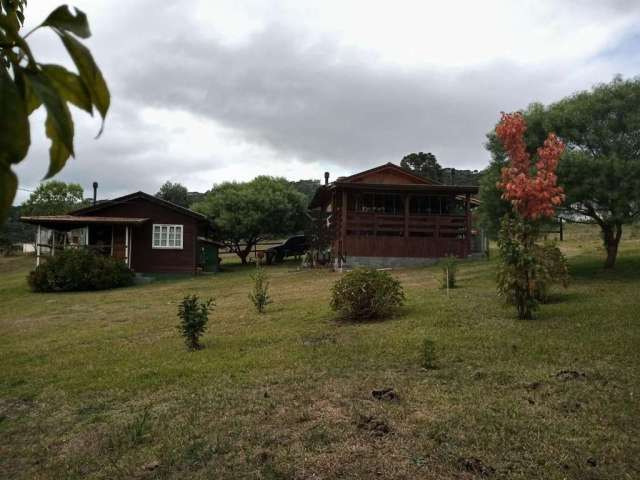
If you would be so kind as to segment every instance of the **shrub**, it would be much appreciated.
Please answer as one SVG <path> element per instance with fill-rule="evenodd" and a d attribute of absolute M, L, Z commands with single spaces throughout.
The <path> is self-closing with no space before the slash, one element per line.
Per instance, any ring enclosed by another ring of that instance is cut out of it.
<path fill-rule="evenodd" d="M 185 296 L 179 306 L 178 315 L 180 319 L 180 323 L 177 327 L 184 339 L 188 349 L 195 350 L 202 348 L 199 340 L 206 330 L 208 321 L 208 315 L 215 305 L 213 299 L 209 299 L 201 302 L 196 294 L 189 296 Z"/>
<path fill-rule="evenodd" d="M 521 219 L 505 216 L 501 223 L 500 235 L 497 242 L 500 253 L 500 260 L 497 277 L 498 293 L 503 296 L 508 304 L 515 305 L 517 310 L 519 319 L 533 319 L 533 314 L 538 308 L 539 303 L 534 294 L 533 283 L 537 266 L 537 260 L 534 253 L 533 243 L 536 237 L 535 227 Z"/>
<path fill-rule="evenodd" d="M 455 257 L 450 254 L 442 259 L 440 263 L 442 270 L 442 274 L 443 274 L 441 286 L 443 289 L 456 287 L 456 276 L 458 265 L 458 263 Z"/>
<path fill-rule="evenodd" d="M 555 242 L 546 242 L 542 245 L 534 245 L 534 254 L 536 258 L 536 264 L 534 290 L 534 295 L 537 300 L 542 303 L 546 303 L 549 298 L 548 291 L 550 286 L 554 284 L 559 284 L 566 288 L 569 282 L 568 264 L 566 258 L 562 253 Z"/>
<path fill-rule="evenodd" d="M 520 240 L 527 235 L 532 238 L 536 236 L 527 233 L 527 229 L 535 228 L 515 219 L 505 218 L 502 223 L 501 235 L 498 242 L 501 253 L 501 261 L 498 271 L 498 286 L 499 292 L 508 303 L 517 306 L 520 319 L 530 319 L 540 303 L 548 302 L 548 294 L 550 286 L 554 284 L 568 285 L 569 277 L 567 260 L 558 247 L 555 242 L 546 242 L 542 245 L 531 242 L 524 242 Z"/>
<path fill-rule="evenodd" d="M 251 277 L 254 283 L 253 292 L 248 295 L 254 305 L 258 313 L 264 313 L 267 305 L 272 303 L 271 299 L 268 293 L 269 285 L 268 279 L 266 274 L 262 268 L 258 267 L 255 273 Z"/>
<path fill-rule="evenodd" d="M 436 369 L 436 357 L 435 344 L 432 340 L 425 338 L 422 344 L 421 357 L 421 361 L 423 368 L 428 369 Z"/>
<path fill-rule="evenodd" d="M 345 274 L 341 279 L 336 282 L 332 288 L 331 308 L 339 313 L 343 318 L 356 321 L 360 321 L 386 317 L 404 303 L 405 297 L 401 283 L 387 272 L 368 268 L 359 268 Z"/>
<path fill-rule="evenodd" d="M 114 288 L 133 285 L 134 273 L 126 266 L 122 260 L 97 255 L 88 250 L 82 249 L 68 249 L 46 259 L 29 275 L 28 280 L 29 285 L 33 291 L 44 292 L 73 291 L 98 290 Z"/>

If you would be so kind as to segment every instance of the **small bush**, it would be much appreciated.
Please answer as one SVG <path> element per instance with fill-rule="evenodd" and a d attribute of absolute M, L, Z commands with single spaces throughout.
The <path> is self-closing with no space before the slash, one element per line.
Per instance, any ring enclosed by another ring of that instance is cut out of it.
<path fill-rule="evenodd" d="M 568 264 L 566 258 L 562 253 L 555 242 L 550 241 L 543 244 L 534 246 L 534 252 L 537 262 L 535 273 L 534 295 L 537 300 L 542 303 L 546 303 L 549 299 L 549 288 L 551 285 L 558 284 L 566 288 L 569 282 Z"/>
<path fill-rule="evenodd" d="M 126 266 L 122 260 L 97 255 L 88 250 L 82 249 L 67 249 L 45 260 L 28 276 L 28 282 L 31 289 L 38 292 L 78 291 L 107 289 L 133 285 L 134 273 Z"/>
<path fill-rule="evenodd" d="M 180 323 L 177 327 L 184 339 L 188 349 L 195 350 L 202 348 L 199 340 L 206 330 L 208 321 L 208 315 L 215 305 L 213 299 L 204 301 L 200 301 L 196 294 L 189 296 L 185 296 L 179 306 L 178 315 L 180 319 Z"/>
<path fill-rule="evenodd" d="M 448 255 L 441 260 L 440 263 L 442 270 L 442 276 L 443 274 L 441 285 L 443 289 L 456 287 L 456 275 L 458 267 L 458 263 L 456 258 L 452 255 Z"/>
<path fill-rule="evenodd" d="M 391 314 L 405 302 L 405 296 L 400 282 L 387 272 L 368 268 L 359 268 L 345 274 L 341 279 L 336 282 L 332 288 L 331 308 L 339 313 L 343 318 L 356 321 L 360 321 L 385 317 Z"/>
<path fill-rule="evenodd" d="M 515 305 L 518 311 L 518 319 L 531 319 L 539 304 L 548 301 L 548 294 L 550 286 L 554 284 L 560 284 L 567 286 L 569 279 L 567 261 L 555 242 L 535 243 L 537 232 L 537 226 L 528 225 L 521 220 L 505 217 L 502 222 L 498 246 L 500 250 L 501 261 L 498 268 L 498 291 L 505 299 L 508 304 Z"/>
<path fill-rule="evenodd" d="M 436 369 L 436 357 L 435 344 L 432 340 L 424 338 L 422 345 L 421 356 L 421 361 L 423 368 L 428 369 Z"/>
<path fill-rule="evenodd" d="M 268 279 L 266 274 L 262 268 L 258 267 L 255 273 L 251 277 L 254 283 L 253 292 L 248 295 L 254 305 L 258 313 L 264 313 L 268 304 L 272 303 L 271 299 L 268 293 L 269 285 Z"/>

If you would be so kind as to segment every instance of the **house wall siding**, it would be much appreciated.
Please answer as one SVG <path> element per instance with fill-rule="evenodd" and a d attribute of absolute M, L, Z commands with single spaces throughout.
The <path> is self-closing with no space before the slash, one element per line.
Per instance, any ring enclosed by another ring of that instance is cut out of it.
<path fill-rule="evenodd" d="M 132 236 L 131 241 L 131 267 L 134 271 L 144 273 L 195 273 L 197 262 L 197 250 L 196 241 L 198 233 L 198 219 L 141 198 L 136 198 L 116 205 L 111 205 L 89 214 L 93 216 L 104 216 L 150 218 L 150 220 L 139 226 L 131 227 Z M 183 249 L 152 249 L 152 234 L 153 224 L 176 224 L 183 225 Z"/>

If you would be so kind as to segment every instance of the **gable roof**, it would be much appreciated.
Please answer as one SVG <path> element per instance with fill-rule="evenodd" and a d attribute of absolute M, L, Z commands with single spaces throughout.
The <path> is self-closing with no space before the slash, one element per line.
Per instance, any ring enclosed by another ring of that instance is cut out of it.
<path fill-rule="evenodd" d="M 406 184 L 427 185 L 436 185 L 439 183 L 430 179 L 420 176 L 401 167 L 393 163 L 389 162 L 388 163 L 360 172 L 347 177 L 341 177 L 337 179 L 335 183 L 359 183 L 364 180 L 366 184 L 366 177 L 374 177 L 378 174 L 386 172 L 390 173 L 396 177 L 400 177 L 406 180 Z M 371 182 L 375 184 L 379 182 Z"/>
<path fill-rule="evenodd" d="M 109 200 L 99 202 L 94 205 L 69 212 L 69 215 L 77 215 L 82 216 L 116 205 L 128 202 L 128 201 L 136 199 L 142 199 L 159 205 L 175 211 L 182 214 L 201 220 L 205 220 L 208 218 L 205 215 L 195 212 L 189 209 L 165 200 L 153 196 L 141 191 L 139 191 L 124 196 Z"/>
<path fill-rule="evenodd" d="M 308 206 L 309 210 L 330 202 L 332 192 L 339 188 L 355 189 L 373 191 L 377 190 L 385 192 L 390 189 L 411 192 L 428 192 L 444 194 L 455 194 L 460 195 L 467 194 L 474 195 L 478 193 L 478 187 L 474 186 L 448 185 L 420 176 L 397 165 L 390 162 L 346 177 L 340 177 L 332 183 L 320 186 L 316 191 Z M 402 178 L 403 182 L 380 181 L 380 176 L 386 172 L 391 173 L 391 177 Z M 476 199 L 471 202 L 480 203 Z"/>

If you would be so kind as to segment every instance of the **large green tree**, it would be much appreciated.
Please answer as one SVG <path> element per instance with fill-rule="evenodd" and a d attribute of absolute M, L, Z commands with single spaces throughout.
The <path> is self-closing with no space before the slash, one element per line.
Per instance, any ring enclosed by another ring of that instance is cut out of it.
<path fill-rule="evenodd" d="M 296 190 L 304 195 L 306 200 L 307 206 L 314 196 L 317 190 L 320 186 L 320 181 L 315 179 L 303 179 L 299 180 L 290 182 Z"/>
<path fill-rule="evenodd" d="M 406 155 L 400 162 L 401 167 L 421 176 L 437 182 L 448 184 L 478 186 L 482 174 L 478 170 L 458 169 L 450 167 L 442 167 L 438 162 L 434 154 L 430 153 L 419 152 Z"/>
<path fill-rule="evenodd" d="M 81 207 L 85 205 L 83 188 L 79 184 L 71 183 L 67 183 L 60 181 L 52 180 L 41 184 L 31 193 L 29 197 L 21 206 L 21 214 L 26 216 L 39 215 L 56 215 L 68 213 L 70 211 Z"/>
<path fill-rule="evenodd" d="M 265 176 L 260 176 L 247 183 L 227 182 L 214 186 L 203 200 L 193 205 L 193 209 L 208 216 L 217 228 L 221 241 L 240 257 L 242 264 L 246 263 L 248 255 L 257 243 L 265 238 L 289 235 L 301 231 L 305 224 L 305 214 L 306 210 L 305 197 L 294 188 L 287 179 Z"/>
<path fill-rule="evenodd" d="M 9 210 L 8 218 L 4 224 L 0 224 L 0 254 L 3 251 L 10 251 L 12 245 L 16 243 L 29 242 L 33 241 L 35 230 L 34 226 L 20 221 L 21 211 L 21 207 L 17 206 L 12 206 Z"/>
<path fill-rule="evenodd" d="M 162 199 L 183 207 L 187 208 L 190 204 L 188 196 L 188 189 L 178 182 L 174 183 L 167 181 L 160 188 L 160 189 L 155 196 Z"/>
<path fill-rule="evenodd" d="M 615 264 L 624 225 L 640 220 L 640 77 L 624 80 L 617 76 L 612 82 L 598 85 L 588 91 L 582 91 L 546 107 L 540 104 L 532 104 L 524 113 L 529 129 L 526 136 L 526 142 L 528 146 L 537 144 L 548 132 L 554 132 L 563 140 L 567 147 L 558 167 L 558 179 L 566 194 L 565 212 L 574 221 L 595 223 L 600 227 L 606 253 L 605 268 L 612 268 Z M 493 164 L 490 170 L 494 178 L 487 178 L 481 191 L 483 202 L 483 218 L 499 218 L 500 212 L 498 208 L 493 212 L 489 211 L 491 205 L 505 206 L 499 199 L 500 193 L 495 186 L 500 165 L 504 163 L 504 153 L 490 133 L 487 147 L 493 156 Z"/>
<path fill-rule="evenodd" d="M 58 7 L 37 27 L 24 35 L 21 30 L 24 22 L 24 8 L 27 0 L 0 0 L 0 224 L 4 221 L 9 207 L 12 203 L 18 186 L 18 180 L 12 168 L 26 157 L 31 143 L 29 115 L 43 105 L 46 110 L 45 133 L 51 142 L 49 168 L 45 178 L 50 178 L 61 170 L 70 156 L 74 156 L 74 126 L 68 104 L 72 104 L 92 115 L 94 106 L 104 120 L 110 105 L 110 95 L 105 81 L 89 50 L 79 39 L 87 39 L 91 34 L 86 15 L 80 10 L 72 10 L 66 5 Z M 38 62 L 28 44 L 28 37 L 33 31 L 46 27 L 57 35 L 66 49 L 79 73 L 74 73 L 59 65 Z"/>
<path fill-rule="evenodd" d="M 440 183 L 442 177 L 442 167 L 438 162 L 434 154 L 430 153 L 419 152 L 409 154 L 402 158 L 400 162 L 400 166 L 412 172 Z"/>

